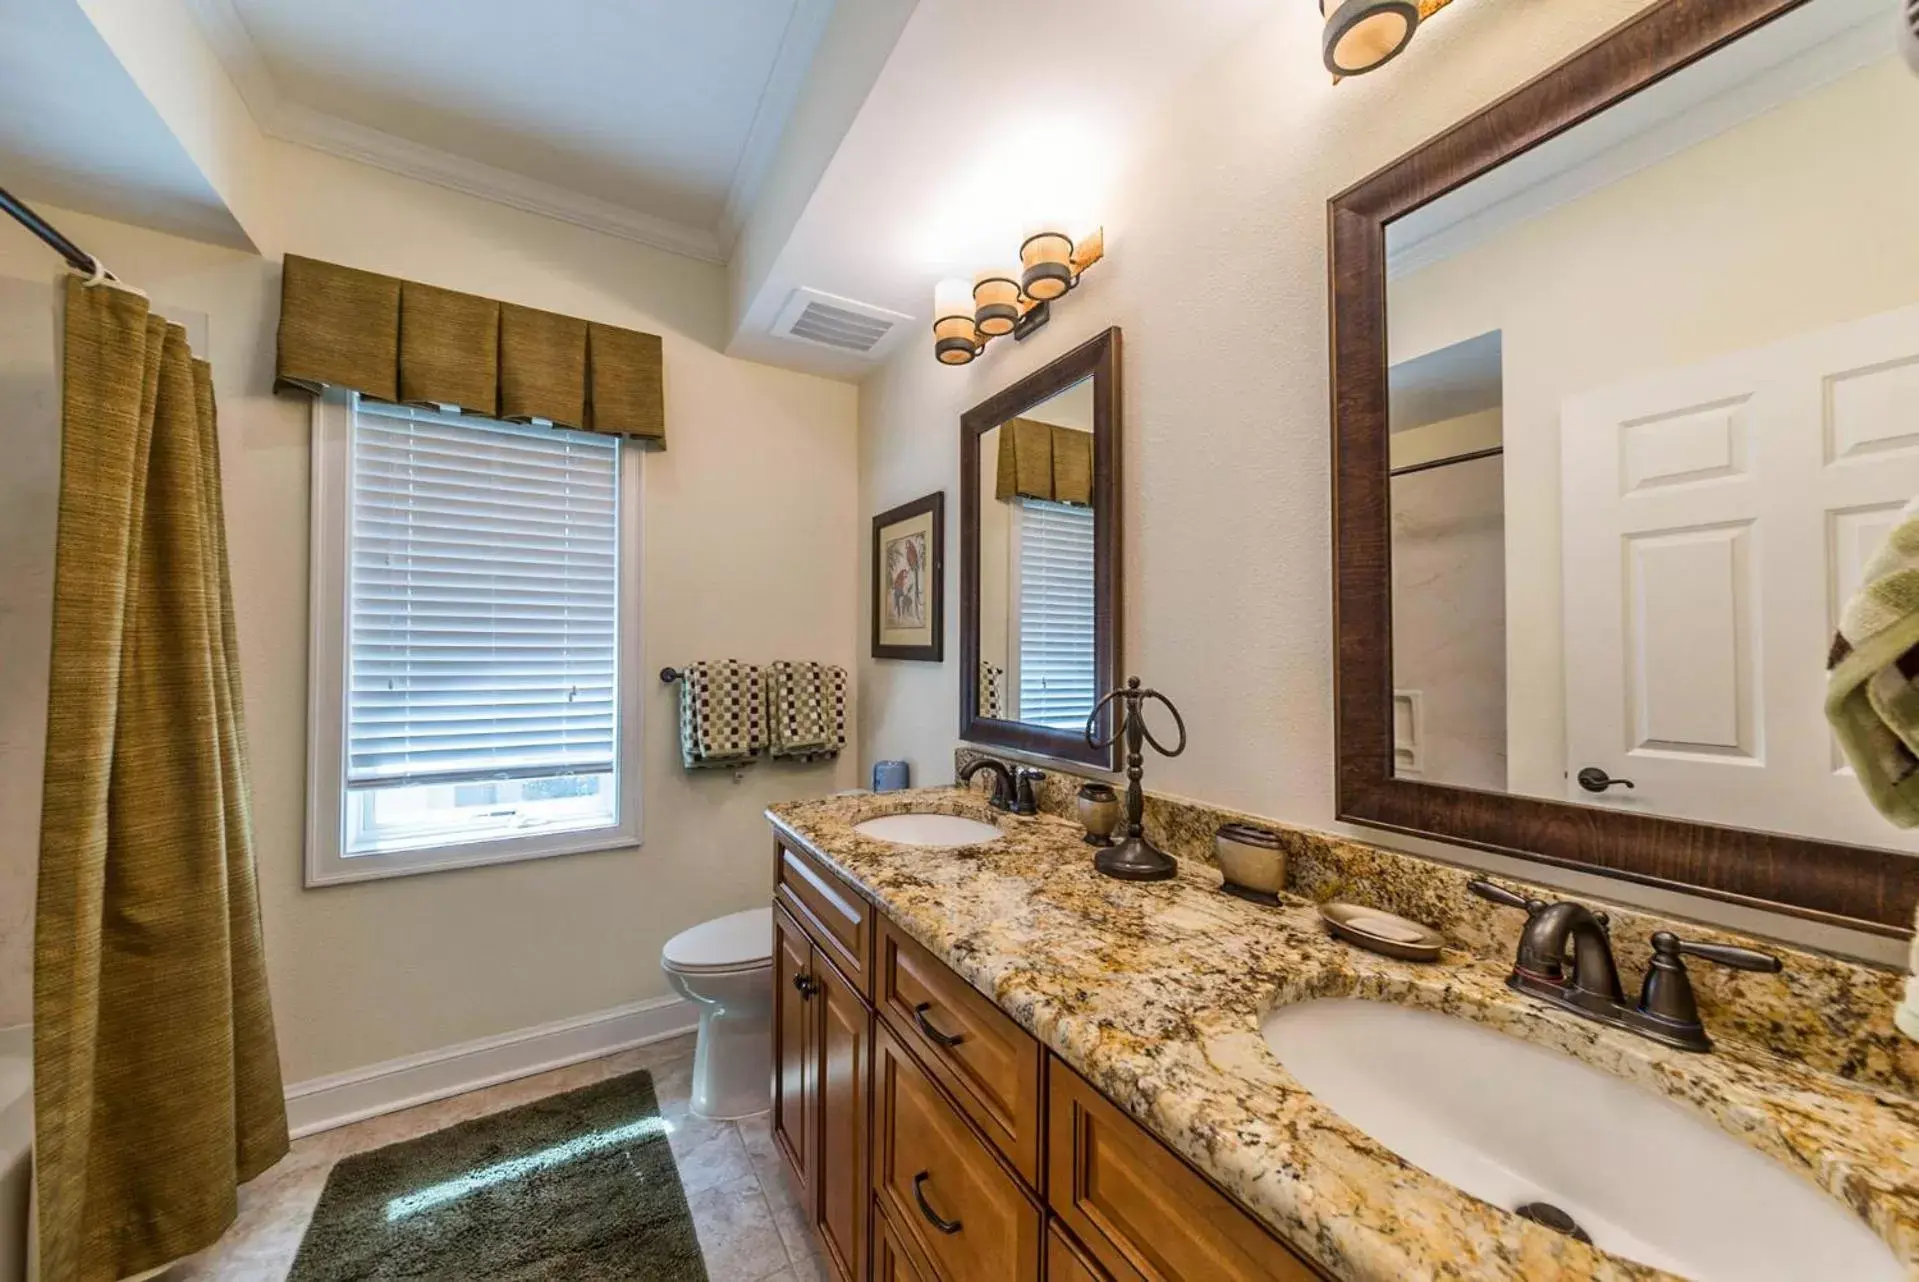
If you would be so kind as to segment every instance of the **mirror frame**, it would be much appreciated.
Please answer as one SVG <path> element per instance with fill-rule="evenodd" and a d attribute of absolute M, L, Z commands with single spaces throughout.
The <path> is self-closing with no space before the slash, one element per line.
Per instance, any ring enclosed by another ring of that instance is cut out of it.
<path fill-rule="evenodd" d="M 1910 936 L 1919 892 L 1919 857 L 1878 849 L 1396 778 L 1393 765 L 1386 225 L 1811 0 L 1662 0 L 1545 73 L 1329 200 L 1337 815 L 1343 820 L 1824 921 L 1887 936 Z"/>
<path fill-rule="evenodd" d="M 1100 693 L 1114 689 L 1118 680 L 1122 618 L 1119 564 L 1122 523 L 1120 504 L 1121 330 L 1114 326 L 962 414 L 960 460 L 961 551 L 960 736 L 965 741 L 1044 756 L 1115 772 L 1120 768 L 1118 744 L 1102 750 L 1089 746 L 1082 734 L 978 715 L 978 691 L 980 592 L 980 441 L 984 434 L 1088 377 L 1094 378 L 1094 455 L 1092 494 L 1094 510 L 1095 684 Z M 1100 738 L 1110 734 L 1109 712 L 1101 714 Z"/>

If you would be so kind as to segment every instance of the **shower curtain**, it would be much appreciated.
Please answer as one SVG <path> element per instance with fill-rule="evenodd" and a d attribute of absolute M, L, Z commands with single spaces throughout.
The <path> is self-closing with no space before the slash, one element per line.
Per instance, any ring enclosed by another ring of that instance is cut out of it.
<path fill-rule="evenodd" d="M 35 1091 L 41 1275 L 43 1282 L 106 1282 L 158 1266 L 212 1244 L 236 1215 L 236 1187 L 276 1161 L 288 1148 L 284 1100 L 265 976 L 251 837 L 244 730 L 209 366 L 191 357 L 184 330 L 154 315 L 136 293 L 66 282 L 60 501 L 35 947 Z"/>

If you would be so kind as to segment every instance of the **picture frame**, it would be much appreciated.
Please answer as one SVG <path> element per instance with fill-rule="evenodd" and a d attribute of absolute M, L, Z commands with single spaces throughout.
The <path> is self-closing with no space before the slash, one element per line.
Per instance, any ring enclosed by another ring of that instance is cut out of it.
<path fill-rule="evenodd" d="M 944 653 L 944 490 L 890 509 L 873 518 L 870 605 L 871 609 L 872 657 L 940 663 Z"/>

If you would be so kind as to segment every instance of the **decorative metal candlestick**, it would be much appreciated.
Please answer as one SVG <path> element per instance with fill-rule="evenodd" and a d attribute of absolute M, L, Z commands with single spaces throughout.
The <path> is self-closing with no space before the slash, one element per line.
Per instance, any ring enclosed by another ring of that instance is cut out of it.
<path fill-rule="evenodd" d="M 1176 874 L 1176 860 L 1146 840 L 1143 834 L 1143 744 L 1148 743 L 1168 759 L 1182 754 L 1188 743 L 1182 716 L 1171 701 L 1154 689 L 1142 689 L 1138 677 L 1131 677 L 1124 690 L 1114 690 L 1102 698 L 1089 715 L 1084 737 L 1093 748 L 1108 748 L 1124 734 L 1127 746 L 1126 833 L 1117 844 L 1100 852 L 1094 860 L 1098 872 L 1122 880 L 1151 881 L 1170 879 Z M 1156 700 L 1170 711 L 1179 733 L 1178 746 L 1169 750 L 1154 737 L 1144 721 L 1143 706 L 1147 700 Z M 1102 741 L 1096 738 L 1096 729 L 1101 712 L 1117 699 L 1126 706 L 1112 734 Z"/>

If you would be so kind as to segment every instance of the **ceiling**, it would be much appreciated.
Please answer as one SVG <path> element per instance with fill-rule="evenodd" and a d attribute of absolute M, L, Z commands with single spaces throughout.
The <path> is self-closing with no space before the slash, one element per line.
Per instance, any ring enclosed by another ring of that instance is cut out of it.
<path fill-rule="evenodd" d="M 912 317 L 901 334 L 923 334 L 935 281 L 1015 260 L 1025 220 L 1046 214 L 1078 225 L 1105 221 L 1120 178 L 1164 98 L 1274 12 L 1273 0 L 940 0 L 921 0 L 756 297 L 742 310 L 731 353 L 858 378 L 866 363 L 771 336 L 768 329 L 795 289 L 808 287 Z M 1110 249 L 1123 254 L 1125 227 L 1108 227 Z M 1039 75 L 1028 51 L 1055 50 Z"/>
<path fill-rule="evenodd" d="M 778 143 L 831 6 L 830 0 L 407 0 L 192 0 L 194 15 L 265 132 L 590 225 L 696 257 L 719 261 Z"/>
<path fill-rule="evenodd" d="M 0 165 L 0 186 L 26 199 L 237 248 L 252 248 L 239 224 L 79 7 L 66 0 L 0 0 Z"/>

